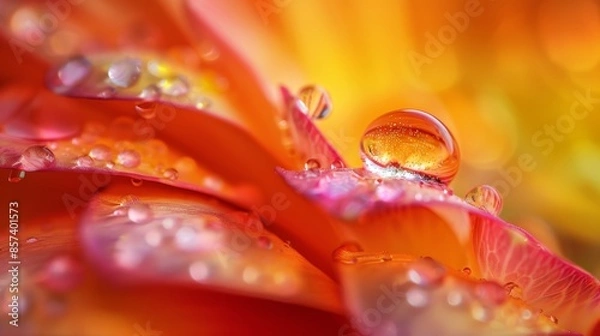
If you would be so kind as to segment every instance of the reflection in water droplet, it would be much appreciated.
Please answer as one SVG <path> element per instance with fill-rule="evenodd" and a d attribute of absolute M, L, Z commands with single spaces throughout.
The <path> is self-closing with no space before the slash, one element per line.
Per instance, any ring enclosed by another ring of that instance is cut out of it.
<path fill-rule="evenodd" d="M 145 119 L 151 119 L 155 117 L 156 115 L 156 110 L 157 104 L 154 102 L 143 102 L 136 105 L 135 109 L 140 116 Z"/>
<path fill-rule="evenodd" d="M 328 116 L 331 110 L 332 106 L 331 100 L 329 95 L 325 89 L 319 86 L 313 85 L 309 85 L 300 89 L 298 96 L 300 100 L 306 108 L 306 112 L 309 117 L 314 120 L 322 119 Z"/>
<path fill-rule="evenodd" d="M 84 155 L 85 156 L 78 157 L 76 160 L 76 165 L 77 167 L 86 168 L 91 167 L 94 165 L 94 161 L 93 160 L 90 156 Z"/>
<path fill-rule="evenodd" d="M 141 161 L 141 157 L 139 153 L 137 151 L 133 150 L 125 150 L 120 152 L 117 156 L 117 163 L 127 168 L 133 168 L 137 167 L 140 163 Z"/>
<path fill-rule="evenodd" d="M 463 273 L 467 275 L 470 275 L 471 273 L 471 269 L 468 267 L 464 267 L 462 270 Z"/>
<path fill-rule="evenodd" d="M 132 185 L 136 187 L 138 187 L 142 185 L 143 184 L 143 180 L 135 178 L 132 178 L 131 181 Z"/>
<path fill-rule="evenodd" d="M 168 179 L 171 180 L 177 180 L 179 175 L 176 169 L 172 168 L 167 168 L 163 173 L 163 177 Z"/>
<path fill-rule="evenodd" d="M 358 260 L 355 254 L 363 251 L 361 247 L 356 243 L 350 242 L 351 243 L 346 243 L 335 249 L 332 254 L 333 259 L 338 262 L 346 264 L 354 264 L 358 262 Z"/>
<path fill-rule="evenodd" d="M 122 60 L 117 61 L 111 64 L 108 70 L 108 77 L 112 83 L 116 86 L 126 88 L 130 87 L 136 83 L 139 80 L 141 72 L 141 67 L 142 65 L 140 59 L 127 58 Z"/>
<path fill-rule="evenodd" d="M 104 161 L 111 159 L 111 151 L 109 147 L 105 145 L 100 144 L 95 146 L 91 148 L 88 155 L 93 159 L 95 160 Z"/>
<path fill-rule="evenodd" d="M 152 219 L 153 215 L 152 211 L 148 205 L 143 203 L 134 203 L 129 206 L 127 214 L 129 219 L 130 220 L 135 223 L 141 224 L 147 222 Z"/>
<path fill-rule="evenodd" d="M 460 155 L 458 145 L 449 131 L 442 122 L 425 112 L 417 110 L 398 110 L 383 115 L 376 119 L 368 126 L 361 139 L 361 158 L 366 169 L 372 173 L 387 178 L 431 179 L 447 184 L 452 180 L 458 171 Z"/>
<path fill-rule="evenodd" d="M 465 201 L 470 204 L 476 207 L 484 210 L 493 215 L 498 215 L 502 209 L 503 201 L 501 196 L 496 189 L 490 186 L 486 185 L 482 185 L 474 188 L 467 193 L 465 197 Z"/>
<path fill-rule="evenodd" d="M 10 182 L 15 183 L 19 182 L 23 179 L 25 178 L 26 173 L 24 170 L 16 169 L 11 169 L 9 173 L 8 180 Z"/>
<path fill-rule="evenodd" d="M 141 98 L 148 101 L 154 101 L 159 99 L 161 95 L 161 91 L 159 87 L 153 84 L 151 84 L 142 90 L 139 96 Z"/>
<path fill-rule="evenodd" d="M 344 163 L 340 160 L 334 160 L 331 164 L 331 169 L 341 169 L 345 167 Z"/>
<path fill-rule="evenodd" d="M 92 69 L 92 65 L 87 59 L 82 56 L 75 56 L 70 59 L 62 65 L 58 71 L 57 75 L 61 82 L 65 87 L 72 87 L 80 83 L 90 74 Z"/>
<path fill-rule="evenodd" d="M 98 93 L 98 97 L 103 98 L 111 98 L 115 96 L 117 92 L 115 88 L 111 87 L 106 87 L 108 88 L 105 88 Z"/>
<path fill-rule="evenodd" d="M 304 166 L 306 170 L 313 169 L 317 169 L 321 167 L 320 163 L 318 160 L 314 159 L 311 158 L 306 161 Z"/>
<path fill-rule="evenodd" d="M 158 82 L 158 86 L 161 90 L 163 94 L 176 97 L 184 95 L 189 92 L 189 85 L 186 79 L 179 77 L 175 77 L 173 78 L 169 78 L 163 79 Z"/>
<path fill-rule="evenodd" d="M 34 171 L 42 169 L 46 169 L 51 167 L 55 165 L 55 157 L 53 152 L 48 148 L 44 146 L 37 145 L 29 147 L 23 152 L 19 161 L 21 169 L 27 171 Z"/>
<path fill-rule="evenodd" d="M 442 265 L 430 258 L 422 258 L 417 260 L 410 265 L 408 270 L 407 275 L 410 281 L 417 285 L 426 287 L 429 286 L 434 286 L 440 284 L 443 280 L 446 274 L 446 270 Z"/>

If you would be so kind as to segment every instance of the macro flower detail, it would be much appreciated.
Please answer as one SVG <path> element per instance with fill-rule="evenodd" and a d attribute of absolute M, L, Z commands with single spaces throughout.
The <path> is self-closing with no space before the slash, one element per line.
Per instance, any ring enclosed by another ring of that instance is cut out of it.
<path fill-rule="evenodd" d="M 374 113 L 356 147 L 362 166 L 355 164 L 323 130 L 323 123 L 339 112 L 326 86 L 308 84 L 293 90 L 267 78 L 246 53 L 238 51 L 226 37 L 233 33 L 245 44 L 248 36 L 236 26 L 221 30 L 212 21 L 221 16 L 218 5 L 203 1 L 91 2 L 59 0 L 45 2 L 0 0 L 7 12 L 0 39 L 12 47 L 0 52 L 3 65 L 16 59 L 24 64 L 22 70 L 7 67 L 0 77 L 0 175 L 4 182 L 0 207 L 8 207 L 9 229 L 0 234 L 0 257 L 12 268 L 0 275 L 1 335 L 269 335 L 596 335 L 600 330 L 600 280 L 545 247 L 532 234 L 499 218 L 504 199 L 492 185 L 476 185 L 462 198 L 450 187 L 461 165 L 461 144 L 442 120 L 424 109 L 398 107 Z"/>

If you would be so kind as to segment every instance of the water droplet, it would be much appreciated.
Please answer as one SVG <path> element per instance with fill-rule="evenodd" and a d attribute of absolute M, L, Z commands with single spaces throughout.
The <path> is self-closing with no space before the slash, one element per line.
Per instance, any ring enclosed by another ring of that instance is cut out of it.
<path fill-rule="evenodd" d="M 143 102 L 136 105 L 135 108 L 136 111 L 142 118 L 147 119 L 151 119 L 155 117 L 156 115 L 156 110 L 157 104 L 154 102 L 149 101 L 147 102 Z"/>
<path fill-rule="evenodd" d="M 429 294 L 426 290 L 421 288 L 415 287 L 410 289 L 406 293 L 406 300 L 408 304 L 416 308 L 424 307 L 428 304 L 430 299 Z"/>
<path fill-rule="evenodd" d="M 93 159 L 95 160 L 104 161 L 111 159 L 111 151 L 109 147 L 105 145 L 100 144 L 95 146 L 91 148 L 88 155 Z"/>
<path fill-rule="evenodd" d="M 76 165 L 77 167 L 86 168 L 91 167 L 94 165 L 94 161 L 93 160 L 90 156 L 84 155 L 85 156 L 81 156 L 76 159 Z"/>
<path fill-rule="evenodd" d="M 158 82 L 158 86 L 164 94 L 176 97 L 186 95 L 189 91 L 189 85 L 186 79 L 182 77 L 175 77 L 163 79 Z"/>
<path fill-rule="evenodd" d="M 552 323 L 557 324 L 558 324 L 558 320 L 556 316 L 552 315 L 550 315 L 549 318 Z"/>
<path fill-rule="evenodd" d="M 306 161 L 304 166 L 306 170 L 319 169 L 321 166 L 319 161 L 315 159 L 311 158 Z"/>
<path fill-rule="evenodd" d="M 137 167 L 140 163 L 141 161 L 141 157 L 139 153 L 137 151 L 133 150 L 125 150 L 120 152 L 117 156 L 117 163 L 127 168 L 133 168 Z"/>
<path fill-rule="evenodd" d="M 383 253 L 380 258 L 381 258 L 381 261 L 386 262 L 391 261 L 393 260 L 393 256 L 391 254 L 387 253 Z"/>
<path fill-rule="evenodd" d="M 24 150 L 19 161 L 21 169 L 27 171 L 34 171 L 42 169 L 46 169 L 51 167 L 55 165 L 55 157 L 53 152 L 48 148 L 44 146 L 36 145 L 35 146 L 31 146 Z"/>
<path fill-rule="evenodd" d="M 189 226 L 184 226 L 177 230 L 175 234 L 175 242 L 178 247 L 185 250 L 192 250 L 198 247 L 198 234 L 197 230 L 193 227 Z"/>
<path fill-rule="evenodd" d="M 210 275 L 210 269 L 206 263 L 201 261 L 197 261 L 197 262 L 192 263 L 189 268 L 189 273 L 191 278 L 196 281 L 200 282 L 206 280 Z"/>
<path fill-rule="evenodd" d="M 476 207 L 484 210 L 494 215 L 498 215 L 502 209 L 503 201 L 501 196 L 496 189 L 490 186 L 486 185 L 482 185 L 474 188 L 467 193 L 465 197 L 465 201 L 470 204 Z"/>
<path fill-rule="evenodd" d="M 460 307 L 464 305 L 468 302 L 469 298 L 467 293 L 464 290 L 456 289 L 448 292 L 446 299 L 448 304 L 449 305 L 453 307 Z"/>
<path fill-rule="evenodd" d="M 132 86 L 138 81 L 140 77 L 142 64 L 139 59 L 130 58 L 126 58 L 112 63 L 108 70 L 108 77 L 113 84 L 119 87 L 127 88 Z"/>
<path fill-rule="evenodd" d="M 128 217 L 132 222 L 140 224 L 145 223 L 151 220 L 153 216 L 152 211 L 148 204 L 140 203 L 134 203 L 129 206 L 127 213 Z"/>
<path fill-rule="evenodd" d="M 472 271 L 469 267 L 464 267 L 462 270 L 463 273 L 467 275 L 470 275 Z"/>
<path fill-rule="evenodd" d="M 460 155 L 458 145 L 449 131 L 442 122 L 425 112 L 417 110 L 398 110 L 383 115 L 376 119 L 368 126 L 361 139 L 361 158 L 366 169 L 372 173 L 387 178 L 428 179 L 435 180 L 447 184 L 452 180 L 458 171 Z"/>
<path fill-rule="evenodd" d="M 442 265 L 430 258 L 422 258 L 417 260 L 410 265 L 408 270 L 407 275 L 410 281 L 417 285 L 426 287 L 439 285 L 443 280 L 446 274 L 446 270 Z"/>
<path fill-rule="evenodd" d="M 15 183 L 19 182 L 23 179 L 25 178 L 26 173 L 24 170 L 16 169 L 11 169 L 9 173 L 8 180 L 10 182 Z"/>
<path fill-rule="evenodd" d="M 161 95 L 161 91 L 159 87 L 153 84 L 151 84 L 142 90 L 139 96 L 141 98 L 148 101 L 154 101 L 159 99 Z"/>
<path fill-rule="evenodd" d="M 345 167 L 344 163 L 340 160 L 334 160 L 331 164 L 331 169 L 341 169 Z"/>
<path fill-rule="evenodd" d="M 163 173 L 163 177 L 170 180 L 177 180 L 179 175 L 178 171 L 176 169 L 172 168 L 167 168 Z"/>
<path fill-rule="evenodd" d="M 105 167 L 108 169 L 113 169 L 115 167 L 115 163 L 111 161 L 107 161 L 105 164 Z"/>
<path fill-rule="evenodd" d="M 494 316 L 493 311 L 486 307 L 484 307 L 478 304 L 474 304 L 471 308 L 471 316 L 476 320 L 482 322 L 488 322 L 493 319 Z"/>
<path fill-rule="evenodd" d="M 496 306 L 500 305 L 506 301 L 508 297 L 507 293 L 505 288 L 499 284 L 493 281 L 482 281 L 476 285 L 474 290 L 475 294 L 482 304 L 486 306 Z"/>
<path fill-rule="evenodd" d="M 142 179 L 132 178 L 131 181 L 132 185 L 136 187 L 138 187 L 142 185 L 143 184 L 143 180 Z"/>
<path fill-rule="evenodd" d="M 330 113 L 332 106 L 331 100 L 329 95 L 325 89 L 319 86 L 313 85 L 303 86 L 299 91 L 298 96 L 300 100 L 306 108 L 306 112 L 309 117 L 314 120 L 326 118 Z"/>
<path fill-rule="evenodd" d="M 92 65 L 87 59 L 82 56 L 76 56 L 71 58 L 66 62 L 62 65 L 58 71 L 57 75 L 60 80 L 62 85 L 69 88 L 74 86 L 80 83 L 91 73 L 92 69 Z"/>
<path fill-rule="evenodd" d="M 267 249 L 271 249 L 273 245 L 273 243 L 269 237 L 265 236 L 261 236 L 257 238 L 257 244 L 260 248 Z"/>
<path fill-rule="evenodd" d="M 522 290 L 519 285 L 513 282 L 509 282 L 503 285 L 508 295 L 515 298 L 521 298 L 522 296 Z"/>
<path fill-rule="evenodd" d="M 332 254 L 333 259 L 341 263 L 348 264 L 354 264 L 358 262 L 358 258 L 356 257 L 356 253 L 364 251 L 357 243 L 351 242 L 350 243 L 346 243 L 335 249 Z"/>

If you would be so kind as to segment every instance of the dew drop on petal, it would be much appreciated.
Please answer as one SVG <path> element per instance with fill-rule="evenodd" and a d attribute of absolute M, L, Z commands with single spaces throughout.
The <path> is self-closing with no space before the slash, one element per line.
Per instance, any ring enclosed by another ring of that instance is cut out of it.
<path fill-rule="evenodd" d="M 321 167 L 320 163 L 318 160 L 311 158 L 306 161 L 304 167 L 306 170 L 315 169 L 317 169 Z"/>
<path fill-rule="evenodd" d="M 158 82 L 158 86 L 161 90 L 162 93 L 167 95 L 176 97 L 186 95 L 189 91 L 189 86 L 188 81 L 181 77 L 174 77 L 172 78 L 167 78 L 163 79 Z"/>
<path fill-rule="evenodd" d="M 140 92 L 139 97 L 145 100 L 150 101 L 154 101 L 159 99 L 161 95 L 161 91 L 159 87 L 153 84 L 151 84 L 145 88 Z"/>
<path fill-rule="evenodd" d="M 310 85 L 302 87 L 299 91 L 298 97 L 307 109 L 305 111 L 309 117 L 314 120 L 322 119 L 326 117 L 330 114 L 332 106 L 331 100 L 329 95 L 325 89 L 319 86 L 315 85 Z"/>
<path fill-rule="evenodd" d="M 558 320 L 556 316 L 552 315 L 550 315 L 549 318 L 552 323 L 557 324 L 558 324 Z"/>
<path fill-rule="evenodd" d="M 515 298 L 521 298 L 522 296 L 522 290 L 519 285 L 513 282 L 509 282 L 503 285 L 508 295 Z"/>
<path fill-rule="evenodd" d="M 119 152 L 116 159 L 117 163 L 127 168 L 133 168 L 137 167 L 140 163 L 141 161 L 141 157 L 140 155 L 137 151 L 133 150 L 125 150 L 120 152 Z"/>
<path fill-rule="evenodd" d="M 89 157 L 90 157 L 95 160 L 104 161 L 110 160 L 111 158 L 111 151 L 109 147 L 105 145 L 100 144 L 95 146 L 90 149 L 89 153 Z"/>
<path fill-rule="evenodd" d="M 156 109 L 157 105 L 155 102 L 147 101 L 149 102 L 144 102 L 140 103 L 135 106 L 135 109 L 138 114 L 141 117 L 145 119 L 151 119 L 155 117 L 156 115 Z"/>
<path fill-rule="evenodd" d="M 358 260 L 355 255 L 355 253 L 364 251 L 357 243 L 351 242 L 350 243 L 346 243 L 340 246 L 333 251 L 332 256 L 335 261 L 345 264 L 354 264 L 358 262 Z"/>
<path fill-rule="evenodd" d="M 136 187 L 138 187 L 142 185 L 143 184 L 143 180 L 142 179 L 132 178 L 131 181 L 132 185 Z"/>
<path fill-rule="evenodd" d="M 458 146 L 452 135 L 443 123 L 431 115 L 423 111 L 406 109 L 390 112 L 379 117 L 368 126 L 361 139 L 360 152 L 364 167 L 372 173 L 383 177 L 390 178 L 431 179 L 447 184 L 452 180 L 458 171 L 460 155 Z"/>
<path fill-rule="evenodd" d="M 344 163 L 340 160 L 334 160 L 331 164 L 331 169 L 340 169 L 344 168 Z"/>
<path fill-rule="evenodd" d="M 86 168 L 91 167 L 94 165 L 94 161 L 90 156 L 84 155 L 85 156 L 81 156 L 76 159 L 76 166 L 82 168 Z"/>
<path fill-rule="evenodd" d="M 463 273 L 467 275 L 470 275 L 472 271 L 471 270 L 469 267 L 464 267 L 462 270 Z"/>
<path fill-rule="evenodd" d="M 153 216 L 152 211 L 148 205 L 143 203 L 134 203 L 129 206 L 127 211 L 127 215 L 130 221 L 140 224 L 145 223 L 151 220 Z"/>
<path fill-rule="evenodd" d="M 42 169 L 46 169 L 51 167 L 55 165 L 55 157 L 53 152 L 48 148 L 44 146 L 38 145 L 34 145 L 36 146 L 31 146 L 24 150 L 19 161 L 21 169 L 27 171 L 34 171 Z"/>
<path fill-rule="evenodd" d="M 16 169 L 11 169 L 9 173 L 8 180 L 10 182 L 15 183 L 19 182 L 25 178 L 26 173 L 24 170 Z"/>
<path fill-rule="evenodd" d="M 177 180 L 179 175 L 178 171 L 176 169 L 172 168 L 167 168 L 162 174 L 164 178 L 171 180 Z"/>
<path fill-rule="evenodd" d="M 116 61 L 111 64 L 108 70 L 108 77 L 113 85 L 120 87 L 126 88 L 130 87 L 136 83 L 140 78 L 141 70 L 142 65 L 140 59 L 127 58 L 122 60 Z"/>
<path fill-rule="evenodd" d="M 81 56 L 76 56 L 71 58 L 63 64 L 60 68 L 57 73 L 62 85 L 66 87 L 72 87 L 80 83 L 91 73 L 92 69 L 92 64 L 85 58 Z"/>
<path fill-rule="evenodd" d="M 409 280 L 416 285 L 426 287 L 439 285 L 443 280 L 446 274 L 446 269 L 439 263 L 430 258 L 425 257 L 415 261 L 409 267 L 407 274 Z"/>
<path fill-rule="evenodd" d="M 476 187 L 472 189 L 466 194 L 465 199 L 466 202 L 476 207 L 484 210 L 493 215 L 498 215 L 502 209 L 503 201 L 501 196 L 495 188 L 487 185 L 482 185 Z"/>

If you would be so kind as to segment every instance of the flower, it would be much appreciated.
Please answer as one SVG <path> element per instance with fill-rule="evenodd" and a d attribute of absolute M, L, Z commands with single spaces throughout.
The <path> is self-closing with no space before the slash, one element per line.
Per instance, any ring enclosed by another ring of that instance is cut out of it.
<path fill-rule="evenodd" d="M 377 118 L 362 137 L 364 168 L 351 167 L 321 133 L 315 121 L 328 115 L 331 101 L 322 87 L 305 86 L 297 96 L 282 86 L 277 93 L 223 37 L 233 32 L 216 29 L 213 15 L 217 9 L 204 2 L 162 3 L 129 3 L 58 0 L 26 3 L 6 1 L 5 41 L 11 48 L 0 51 L 3 64 L 20 63 L 20 67 L 6 67 L 2 73 L 0 163 L 8 183 L 2 202 L 10 218 L 0 251 L 10 270 L 0 277 L 5 321 L 0 328 L 10 334 L 108 335 L 279 334 L 391 335 L 537 333 L 597 333 L 600 314 L 600 283 L 594 277 L 546 249 L 530 234 L 497 218 L 502 199 L 492 187 L 477 187 L 464 201 L 447 186 L 457 172 L 460 154 L 455 140 L 440 120 L 418 110 L 403 110 Z M 248 34 L 230 26 L 240 39 Z M 78 29 L 62 30 L 66 24 Z"/>

